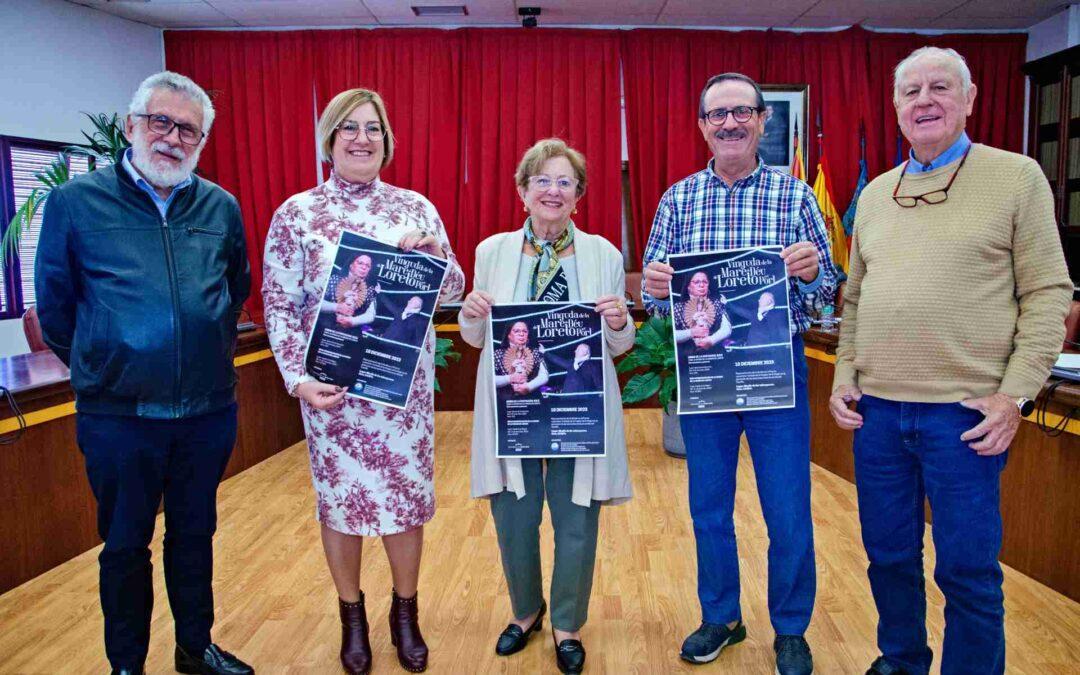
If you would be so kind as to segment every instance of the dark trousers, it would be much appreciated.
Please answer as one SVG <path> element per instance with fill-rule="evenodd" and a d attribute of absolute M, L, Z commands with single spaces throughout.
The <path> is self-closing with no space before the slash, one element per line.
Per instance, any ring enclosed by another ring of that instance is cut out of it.
<path fill-rule="evenodd" d="M 586 623 L 592 587 L 601 501 L 592 501 L 588 508 L 571 502 L 575 460 L 571 458 L 556 459 L 521 459 L 526 496 L 518 499 L 514 492 L 507 490 L 492 496 L 490 502 L 500 549 L 501 558 L 515 617 L 521 619 L 537 611 L 543 602 L 539 532 L 545 495 L 550 511 L 555 543 L 554 564 L 551 586 L 551 623 L 554 628 L 569 632 L 577 631 Z"/>
<path fill-rule="evenodd" d="M 816 595 L 816 573 L 810 499 L 810 421 L 807 391 L 807 367 L 800 336 L 793 336 L 796 407 L 785 409 L 682 415 L 679 420 L 685 444 L 689 483 L 689 500 L 698 557 L 698 592 L 704 623 L 719 624 L 741 619 L 739 561 L 733 516 L 740 437 L 745 432 L 754 467 L 759 498 L 768 533 L 768 605 L 774 632 L 783 635 L 803 635 L 809 625 Z"/>
<path fill-rule="evenodd" d="M 958 405 L 891 401 L 864 395 L 857 407 L 865 422 L 854 436 L 855 471 L 862 535 L 869 561 L 869 580 L 879 616 L 878 645 L 887 661 L 913 675 L 924 675 L 930 671 L 932 654 L 927 644 L 926 607 L 923 566 L 924 498 L 928 498 L 933 515 L 932 532 L 937 558 L 934 576 L 946 600 L 942 674 L 976 673 L 990 675 L 1004 673 L 1005 651 L 1002 569 L 997 559 L 1002 539 L 999 480 L 1007 455 L 980 456 L 959 437 L 981 421 L 982 413 Z"/>
<path fill-rule="evenodd" d="M 210 642 L 210 631 L 214 620 L 212 586 L 212 537 L 216 528 L 216 491 L 237 437 L 237 408 L 235 403 L 223 409 L 193 418 L 165 420 L 81 413 L 77 413 L 77 440 L 85 458 L 88 477 L 98 504 L 98 531 L 105 544 L 100 556 L 100 597 L 103 611 L 107 657 L 114 668 L 142 666 L 148 650 L 153 594 L 149 544 L 152 538 L 158 506 L 165 497 L 164 569 L 167 591 L 175 623 L 177 643 L 190 653 L 201 655 Z"/>

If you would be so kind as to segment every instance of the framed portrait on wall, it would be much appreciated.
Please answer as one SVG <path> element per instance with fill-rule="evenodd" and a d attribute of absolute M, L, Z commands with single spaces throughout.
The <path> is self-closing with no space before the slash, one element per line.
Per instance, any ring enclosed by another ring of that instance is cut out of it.
<path fill-rule="evenodd" d="M 803 158 L 806 162 L 808 133 L 807 120 L 809 107 L 808 94 L 808 85 L 761 85 L 767 111 L 765 131 L 760 143 L 759 152 L 764 162 L 775 169 L 790 173 L 794 150 L 794 140 L 797 132 Z"/>

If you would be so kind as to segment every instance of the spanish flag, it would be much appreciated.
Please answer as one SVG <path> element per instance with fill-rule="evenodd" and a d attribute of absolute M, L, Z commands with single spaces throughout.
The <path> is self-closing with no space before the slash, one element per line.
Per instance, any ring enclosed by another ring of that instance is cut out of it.
<path fill-rule="evenodd" d="M 805 181 L 807 177 L 805 167 L 805 162 L 803 156 L 799 139 L 798 123 L 796 121 L 795 128 L 794 138 L 793 157 L 790 171 L 792 176 L 801 180 Z"/>
<path fill-rule="evenodd" d="M 824 153 L 822 151 L 819 161 L 816 178 L 813 186 L 813 190 L 826 224 L 829 235 L 834 266 L 846 275 L 848 267 L 848 248 L 843 223 L 831 197 Z"/>

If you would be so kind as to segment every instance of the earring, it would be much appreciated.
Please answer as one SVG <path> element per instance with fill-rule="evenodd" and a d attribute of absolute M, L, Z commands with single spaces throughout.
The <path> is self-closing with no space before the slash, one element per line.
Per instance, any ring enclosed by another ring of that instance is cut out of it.
<path fill-rule="evenodd" d="M 523 205 L 523 211 L 524 213 L 528 213 L 528 207 Z"/>
<path fill-rule="evenodd" d="M 578 209 L 575 207 L 572 213 L 575 214 L 579 213 L 578 212 Z"/>

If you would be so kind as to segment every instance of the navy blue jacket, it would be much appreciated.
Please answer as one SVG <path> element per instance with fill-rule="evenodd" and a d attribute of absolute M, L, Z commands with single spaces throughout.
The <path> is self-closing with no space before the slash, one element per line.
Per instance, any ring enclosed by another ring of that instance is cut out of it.
<path fill-rule="evenodd" d="M 176 194 L 163 219 L 149 195 L 141 190 L 121 166 L 115 165 L 85 174 L 51 191 L 46 203 L 35 263 L 37 310 L 45 342 L 70 368 L 78 412 L 170 419 L 194 416 L 217 410 L 233 402 L 236 377 L 233 361 L 239 312 L 252 284 L 240 212 L 236 199 L 217 185 L 193 175 L 193 183 Z"/>

